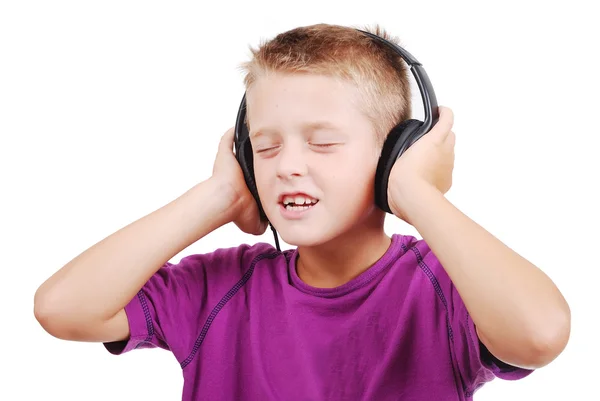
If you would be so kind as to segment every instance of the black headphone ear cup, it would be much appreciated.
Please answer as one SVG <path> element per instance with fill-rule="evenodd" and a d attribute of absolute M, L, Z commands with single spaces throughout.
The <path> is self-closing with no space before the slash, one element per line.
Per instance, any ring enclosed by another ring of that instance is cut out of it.
<path fill-rule="evenodd" d="M 388 213 L 392 213 L 387 200 L 387 193 L 389 176 L 396 160 L 415 142 L 413 138 L 418 135 L 419 129 L 424 122 L 414 119 L 410 119 L 402 122 L 393 128 L 388 135 L 383 145 L 376 172 L 375 181 L 375 202 L 377 206 Z"/>
<path fill-rule="evenodd" d="M 244 176 L 245 181 L 248 188 L 257 203 L 261 219 L 264 221 L 268 220 L 261 204 L 257 188 L 254 177 L 253 160 L 253 154 L 250 140 L 247 137 L 238 147 L 238 151 L 236 155 Z"/>

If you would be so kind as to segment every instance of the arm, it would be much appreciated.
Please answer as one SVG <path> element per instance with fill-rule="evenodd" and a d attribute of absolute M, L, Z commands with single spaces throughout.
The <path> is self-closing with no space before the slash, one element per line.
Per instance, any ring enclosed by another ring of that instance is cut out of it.
<path fill-rule="evenodd" d="M 557 357 L 566 346 L 570 333 L 570 309 L 559 290 L 542 271 L 501 242 L 455 207 L 436 188 L 426 185 L 414 185 L 410 188 L 391 187 L 390 191 L 403 207 L 402 216 L 394 211 L 397 216 L 407 220 L 418 230 L 446 270 L 461 296 L 474 322 L 481 341 L 495 357 L 510 365 L 531 369 L 545 366 Z"/>
<path fill-rule="evenodd" d="M 231 220 L 223 201 L 217 194 L 223 193 L 217 181 L 210 179 L 195 186 L 178 198 L 161 208 L 117 231 L 85 251 L 60 269 L 39 287 L 34 297 L 34 312 L 37 319 L 46 331 L 58 338 L 82 341 L 114 341 L 126 339 L 129 335 L 129 327 L 123 308 L 130 301 L 149 278 L 166 262 L 183 249 Z"/>
<path fill-rule="evenodd" d="M 127 339 L 130 335 L 127 317 L 124 308 L 149 279 L 170 259 L 185 248 L 226 223 L 233 222 L 243 231 L 250 234 L 261 235 L 266 229 L 266 223 L 260 221 L 257 204 L 245 183 L 243 173 L 232 151 L 234 132 L 232 127 L 221 138 L 211 178 L 196 185 L 174 201 L 121 229 L 93 246 L 68 263 L 41 285 L 34 295 L 34 313 L 36 318 L 47 332 L 58 338 L 81 341 L 113 342 Z"/>

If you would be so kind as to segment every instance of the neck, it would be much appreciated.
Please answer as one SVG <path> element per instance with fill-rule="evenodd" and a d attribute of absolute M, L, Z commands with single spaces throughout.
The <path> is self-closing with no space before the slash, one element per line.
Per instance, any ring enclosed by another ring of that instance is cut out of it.
<path fill-rule="evenodd" d="M 309 247 L 298 247 L 298 258 L 296 267 L 298 275 L 306 284 L 319 288 L 333 288 L 344 284 L 361 274 L 379 260 L 388 249 L 391 243 L 391 238 L 386 235 L 383 229 L 384 214 L 377 213 L 368 220 L 337 237 L 325 243 Z"/>

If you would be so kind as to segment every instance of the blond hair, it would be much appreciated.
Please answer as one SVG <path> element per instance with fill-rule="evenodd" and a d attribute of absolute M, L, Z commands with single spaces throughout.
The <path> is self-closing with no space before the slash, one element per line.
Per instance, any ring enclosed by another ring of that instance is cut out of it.
<path fill-rule="evenodd" d="M 408 78 L 408 69 L 401 57 L 386 46 L 375 41 L 355 28 L 326 24 L 318 24 L 310 26 L 299 27 L 279 34 L 270 40 L 261 42 L 258 48 L 250 47 L 251 59 L 240 66 L 245 73 L 244 84 L 247 92 L 258 78 L 274 72 L 287 73 L 311 73 L 339 78 L 356 85 L 361 95 L 362 110 L 374 125 L 378 143 L 381 147 L 390 129 L 400 122 L 411 117 L 410 85 Z M 379 36 L 400 46 L 398 39 L 391 36 L 377 25 L 373 29 L 366 27 L 360 29 Z"/>

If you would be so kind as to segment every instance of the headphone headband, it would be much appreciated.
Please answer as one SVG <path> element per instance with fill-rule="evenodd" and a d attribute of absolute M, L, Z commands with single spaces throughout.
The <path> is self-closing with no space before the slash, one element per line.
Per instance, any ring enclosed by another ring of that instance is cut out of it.
<path fill-rule="evenodd" d="M 422 130 L 426 132 L 430 130 L 439 118 L 438 105 L 436 95 L 428 75 L 420 62 L 409 52 L 400 46 L 372 33 L 358 29 L 356 30 L 366 35 L 376 41 L 392 49 L 396 54 L 400 55 L 410 68 L 417 84 L 423 101 L 424 115 Z M 250 136 L 245 123 L 246 113 L 246 94 L 244 94 L 239 108 L 236 121 L 235 140 L 235 144 L 240 143 Z"/>
<path fill-rule="evenodd" d="M 424 113 L 424 118 L 422 128 L 426 132 L 430 130 L 439 118 L 438 104 L 434 89 L 426 72 L 421 63 L 410 53 L 402 47 L 379 36 L 363 30 L 358 30 L 376 41 L 389 47 L 396 53 L 401 56 L 410 68 L 413 75 L 417 83 L 423 101 Z"/>

